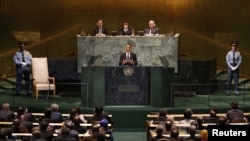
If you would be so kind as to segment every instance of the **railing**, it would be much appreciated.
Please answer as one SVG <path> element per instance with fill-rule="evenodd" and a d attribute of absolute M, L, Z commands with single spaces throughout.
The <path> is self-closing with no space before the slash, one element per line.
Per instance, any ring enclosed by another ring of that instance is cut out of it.
<path fill-rule="evenodd" d="M 227 70 L 226 58 L 226 54 L 231 48 L 228 42 L 226 45 L 215 41 L 211 39 L 196 33 L 192 31 L 185 29 L 181 28 L 177 30 L 181 33 L 181 36 L 179 48 L 180 51 L 189 56 L 198 57 L 202 56 L 203 57 L 216 57 L 217 59 L 217 68 L 219 68 L 223 70 Z M 248 67 L 248 63 L 250 60 L 250 54 L 244 51 L 239 48 L 240 53 L 241 51 L 242 59 L 242 63 L 240 67 L 240 75 L 245 77 L 250 78 L 250 67 Z"/>
<path fill-rule="evenodd" d="M 245 107 L 250 106 L 249 99 L 250 101 L 250 95 L 249 97 L 250 90 L 247 86 L 249 85 L 249 81 L 248 83 L 243 83 L 239 85 L 239 95 L 236 95 L 234 89 L 234 84 L 233 82 L 230 86 L 230 94 L 228 97 L 227 92 L 227 84 L 225 83 L 220 83 L 198 84 L 171 84 L 171 87 L 172 107 L 178 108 L 176 107 L 185 108 L 189 107 L 196 108 L 194 107 L 201 108 L 217 107 L 222 108 L 230 108 L 230 105 L 232 101 L 237 101 L 240 107 L 244 108 Z"/>
<path fill-rule="evenodd" d="M 26 47 L 26 49 L 30 51 L 33 57 L 48 57 L 48 59 L 65 57 L 68 53 L 74 53 L 76 50 L 76 37 L 75 39 L 76 34 L 78 34 L 82 26 L 78 25 L 74 27 L 73 27 L 62 32 L 47 38 L 36 43 L 31 44 Z M 16 72 L 15 65 L 12 58 L 15 52 L 19 50 L 18 46 L 15 50 L 11 50 L 2 54 L 0 54 L 0 60 L 1 58 L 0 65 L 0 79 L 2 79 L 9 76 L 15 75 Z"/>

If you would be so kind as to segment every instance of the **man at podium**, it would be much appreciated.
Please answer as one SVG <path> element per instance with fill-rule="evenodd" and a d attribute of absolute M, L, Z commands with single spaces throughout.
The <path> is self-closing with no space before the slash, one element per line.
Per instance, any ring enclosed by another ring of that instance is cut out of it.
<path fill-rule="evenodd" d="M 137 58 L 135 53 L 131 52 L 132 48 L 133 47 L 129 44 L 128 43 L 125 47 L 125 52 L 120 55 L 119 67 L 120 66 L 137 66 L 138 62 L 137 64 Z"/>

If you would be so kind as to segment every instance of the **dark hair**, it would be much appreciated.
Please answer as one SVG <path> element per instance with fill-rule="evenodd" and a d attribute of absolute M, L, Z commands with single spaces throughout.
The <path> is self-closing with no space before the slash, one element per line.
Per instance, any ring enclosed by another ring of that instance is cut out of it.
<path fill-rule="evenodd" d="M 18 107 L 17 111 L 16 111 L 19 116 L 23 114 L 24 114 L 25 110 L 25 108 L 21 106 L 19 107 Z"/>
<path fill-rule="evenodd" d="M 170 136 L 174 138 L 177 138 L 179 135 L 179 130 L 176 128 L 172 128 L 171 133 L 171 135 Z"/>
<path fill-rule="evenodd" d="M 231 102 L 231 108 L 234 109 L 238 109 L 238 102 L 234 101 L 235 102 Z"/>
<path fill-rule="evenodd" d="M 64 135 L 70 135 L 70 129 L 68 127 L 64 127 L 61 131 L 61 134 Z"/>
<path fill-rule="evenodd" d="M 161 109 L 159 112 L 159 117 L 166 117 L 167 113 L 168 112 L 164 109 Z"/>
<path fill-rule="evenodd" d="M 45 117 L 49 117 L 50 118 L 52 112 L 51 107 L 50 109 L 49 107 L 45 109 L 44 114 Z"/>
<path fill-rule="evenodd" d="M 40 129 L 45 130 L 47 130 L 48 125 L 49 125 L 48 121 L 44 120 L 42 120 L 39 125 L 40 125 Z"/>
<path fill-rule="evenodd" d="M 101 106 L 96 106 L 95 109 L 95 113 L 97 114 L 101 114 L 103 111 L 103 107 Z"/>
<path fill-rule="evenodd" d="M 184 118 L 186 119 L 190 119 L 192 116 L 192 110 L 189 108 L 187 108 L 184 113 Z"/>

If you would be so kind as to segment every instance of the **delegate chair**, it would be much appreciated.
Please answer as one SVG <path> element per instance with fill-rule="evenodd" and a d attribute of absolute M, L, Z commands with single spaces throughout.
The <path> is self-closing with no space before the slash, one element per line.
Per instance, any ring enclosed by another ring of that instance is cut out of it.
<path fill-rule="evenodd" d="M 39 95 L 39 91 L 52 90 L 53 90 L 54 97 L 56 93 L 55 91 L 56 89 L 55 82 L 55 78 L 53 77 L 49 77 L 48 64 L 47 58 L 45 57 L 41 57 L 43 58 L 32 58 L 32 69 L 33 83 L 33 87 L 35 91 L 35 96 L 37 101 Z"/>

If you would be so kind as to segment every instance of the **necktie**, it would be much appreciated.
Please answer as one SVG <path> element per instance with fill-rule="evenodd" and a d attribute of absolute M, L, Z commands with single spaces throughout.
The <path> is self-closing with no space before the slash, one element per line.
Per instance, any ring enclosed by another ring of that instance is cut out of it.
<path fill-rule="evenodd" d="M 235 66 L 236 65 L 235 52 L 234 50 L 233 52 L 233 65 Z"/>
<path fill-rule="evenodd" d="M 150 28 L 149 34 L 153 34 L 152 33 Z"/>
<path fill-rule="evenodd" d="M 22 62 L 25 62 L 24 55 L 24 51 L 22 51 Z"/>

